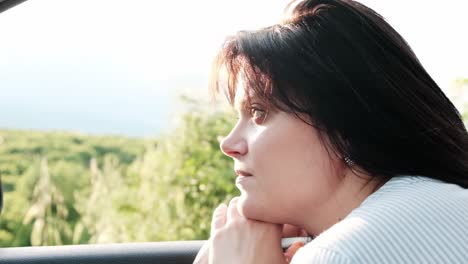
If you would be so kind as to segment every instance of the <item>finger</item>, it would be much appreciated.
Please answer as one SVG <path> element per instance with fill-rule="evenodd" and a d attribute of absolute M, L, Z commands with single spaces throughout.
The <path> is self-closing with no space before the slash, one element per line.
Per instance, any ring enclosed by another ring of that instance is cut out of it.
<path fill-rule="evenodd" d="M 199 251 L 193 263 L 194 264 L 205 264 L 209 263 L 209 245 L 210 241 L 209 240 L 205 242 Z"/>
<path fill-rule="evenodd" d="M 233 197 L 229 203 L 229 205 L 227 211 L 226 223 L 229 223 L 240 216 L 240 215 L 237 208 L 237 203 L 239 199 L 239 197 Z"/>
<path fill-rule="evenodd" d="M 214 210 L 211 225 L 211 235 L 215 234 L 213 233 L 215 232 L 221 228 L 226 224 L 226 215 L 227 207 L 225 204 L 221 204 Z"/>
<path fill-rule="evenodd" d="M 282 230 L 282 236 L 285 237 L 297 237 L 299 233 L 299 229 L 301 229 L 297 227 L 289 224 L 284 224 Z"/>
<path fill-rule="evenodd" d="M 282 237 L 297 237 L 308 236 L 307 232 L 303 229 L 299 227 L 292 225 L 288 224 L 284 224 L 282 228 Z"/>
<path fill-rule="evenodd" d="M 309 235 L 309 234 L 305 229 L 301 229 L 300 232 L 299 236 L 302 237 L 311 237 L 311 235 Z"/>
<path fill-rule="evenodd" d="M 289 263 L 294 255 L 295 255 L 298 250 L 305 245 L 304 242 L 300 241 L 296 242 L 294 242 L 286 251 L 284 254 L 286 261 Z"/>

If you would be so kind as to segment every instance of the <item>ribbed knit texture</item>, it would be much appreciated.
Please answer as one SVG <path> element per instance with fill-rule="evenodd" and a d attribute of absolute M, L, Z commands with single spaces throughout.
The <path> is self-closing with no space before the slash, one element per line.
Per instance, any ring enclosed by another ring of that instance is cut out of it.
<path fill-rule="evenodd" d="M 357 208 L 350 213 L 347 217 L 318 236 L 311 242 L 299 250 L 293 257 L 291 264 L 318 263 L 413 263 L 459 263 L 468 264 L 468 189 L 464 189 L 459 186 L 421 176 L 399 176 L 391 179 L 378 190 L 371 195 Z"/>

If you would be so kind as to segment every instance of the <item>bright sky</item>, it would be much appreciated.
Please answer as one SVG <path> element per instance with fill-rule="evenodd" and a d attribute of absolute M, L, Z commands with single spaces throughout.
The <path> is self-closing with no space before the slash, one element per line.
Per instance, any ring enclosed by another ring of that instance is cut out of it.
<path fill-rule="evenodd" d="M 0 113 L 0 127 L 29 127 L 23 123 L 37 120 L 36 112 L 45 115 L 59 111 L 69 113 L 73 122 L 62 127 L 53 124 L 44 128 L 76 129 L 72 124 L 77 124 L 86 131 L 87 122 L 79 123 L 78 119 L 96 118 L 92 122 L 112 119 L 116 124 L 119 120 L 142 119 L 148 133 L 163 125 L 160 108 L 167 112 L 174 104 L 170 103 L 178 92 L 198 93 L 205 97 L 209 64 L 215 52 L 226 35 L 241 29 L 252 29 L 272 24 L 279 20 L 283 8 L 290 0 L 188 0 L 182 1 L 128 0 L 30 0 L 0 15 L 0 96 L 8 115 L 19 105 L 23 112 L 12 120 Z M 466 32 L 468 21 L 466 0 L 424 1 L 392 0 L 362 0 L 368 5 L 384 16 L 407 40 L 426 68 L 440 86 L 447 89 L 454 78 L 468 76 L 468 36 Z M 104 127 L 89 132 L 106 132 Z M 106 117 L 117 111 L 117 117 Z M 59 124 L 65 120 L 57 120 L 50 122 Z M 120 126 L 114 129 L 119 134 Z M 32 128 L 40 126 L 30 123 Z M 142 134 L 134 131 L 129 134 Z"/>

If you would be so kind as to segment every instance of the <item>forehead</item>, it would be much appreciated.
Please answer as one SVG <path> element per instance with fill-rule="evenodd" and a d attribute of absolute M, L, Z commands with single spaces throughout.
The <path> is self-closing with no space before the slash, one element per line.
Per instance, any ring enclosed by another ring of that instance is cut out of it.
<path fill-rule="evenodd" d="M 237 109 L 241 109 L 246 103 L 248 99 L 247 93 L 245 89 L 245 85 L 244 81 L 240 78 L 238 78 L 238 79 L 235 91 L 234 103 L 234 107 Z"/>
<path fill-rule="evenodd" d="M 246 79 L 243 71 L 240 71 L 237 76 L 234 88 L 230 86 L 227 90 L 230 95 L 230 101 L 232 105 L 236 110 L 240 110 L 244 108 L 248 105 L 252 103 L 261 103 L 269 105 L 268 99 L 263 95 L 257 94 L 262 92 L 257 90 L 258 86 L 254 88 L 249 86 L 248 82 L 249 83 L 253 82 L 250 85 L 256 85 L 254 80 L 248 81 Z"/>
<path fill-rule="evenodd" d="M 245 84 L 245 80 L 241 78 L 239 78 L 236 85 L 234 101 L 234 108 L 237 110 L 244 108 L 247 105 L 252 101 L 254 101 L 258 98 L 252 89 L 248 89 Z"/>

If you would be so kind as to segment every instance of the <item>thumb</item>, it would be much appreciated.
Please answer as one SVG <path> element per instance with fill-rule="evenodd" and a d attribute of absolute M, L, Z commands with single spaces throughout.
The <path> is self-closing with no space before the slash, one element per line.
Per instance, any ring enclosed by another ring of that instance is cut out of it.
<path fill-rule="evenodd" d="M 299 249 L 305 245 L 304 242 L 300 241 L 296 242 L 294 242 L 284 253 L 285 259 L 288 264 L 290 262 L 292 258 Z"/>

